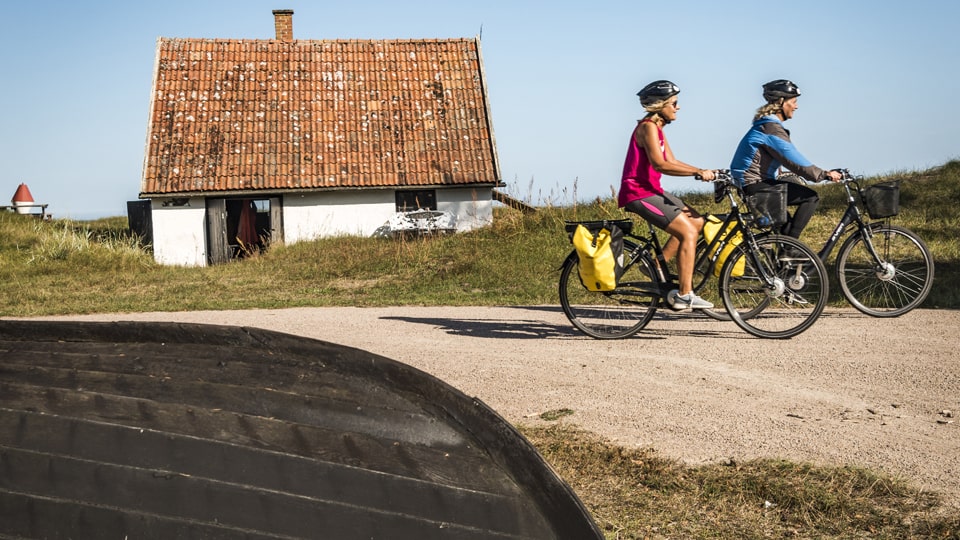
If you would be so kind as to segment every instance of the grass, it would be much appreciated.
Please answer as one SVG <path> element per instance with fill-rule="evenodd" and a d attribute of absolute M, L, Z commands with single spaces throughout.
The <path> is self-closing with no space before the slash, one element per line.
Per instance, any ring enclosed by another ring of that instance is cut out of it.
<path fill-rule="evenodd" d="M 624 217 L 612 196 L 585 204 L 544 207 L 529 216 L 506 208 L 497 208 L 493 227 L 451 236 L 391 239 L 344 237 L 273 247 L 266 252 L 228 264 L 204 268 L 163 267 L 154 263 L 151 255 L 129 231 L 124 217 L 87 222 L 41 220 L 0 211 L 0 316 L 13 317 L 82 313 L 244 309 L 310 306 L 459 305 L 556 305 L 558 269 L 571 247 L 562 226 L 565 221 Z M 573 411 L 558 410 L 543 419 L 557 424 L 544 428 L 520 427 L 584 501 L 609 538 L 960 538 L 960 518 L 944 509 L 934 494 L 918 492 L 901 482 L 865 470 L 823 467 L 772 460 L 690 467 L 659 458 L 653 450 L 628 450 L 563 426 L 562 420 Z M 902 174 L 901 213 L 895 222 L 921 234 L 937 261 L 934 292 L 922 307 L 960 309 L 960 211 L 960 160 L 932 170 Z M 828 185 L 819 187 L 822 199 L 820 210 L 804 234 L 804 240 L 819 248 L 845 208 L 841 188 Z M 709 194 L 684 194 L 683 199 L 703 212 L 723 212 Z M 831 303 L 845 304 L 836 291 Z"/>
<path fill-rule="evenodd" d="M 546 207 L 529 216 L 503 207 L 496 210 L 494 226 L 458 235 L 394 240 L 379 238 L 340 237 L 273 247 L 265 253 L 228 264 L 204 268 L 160 267 L 127 231 L 124 217 L 81 223 L 62 221 L 48 223 L 10 213 L 0 213 L 0 316 L 31 316 L 70 313 L 241 309 L 307 306 L 444 305 L 515 305 L 556 304 L 557 269 L 571 247 L 562 226 L 564 221 L 624 217 L 612 197 L 565 207 Z M 960 308 L 960 244 L 957 240 L 960 223 L 954 201 L 960 200 L 960 162 L 951 162 L 937 170 L 908 174 L 902 186 L 903 209 L 896 222 L 921 234 L 936 259 L 935 291 L 922 307 L 931 308 Z M 821 246 L 843 209 L 841 186 L 821 186 L 822 208 L 803 235 L 812 246 Z M 714 203 L 711 194 L 685 194 L 686 201 L 702 211 L 724 211 L 723 207 Z M 831 304 L 845 305 L 837 286 L 832 288 Z"/>
<path fill-rule="evenodd" d="M 581 497 L 608 539 L 676 538 L 681 539 L 727 539 L 811 538 L 830 539 L 878 538 L 903 539 L 960 539 L 960 520 L 953 509 L 944 509 L 935 495 L 911 488 L 908 484 L 864 469 L 845 467 L 820 467 L 781 460 L 760 460 L 741 463 L 731 461 L 692 468 L 660 457 L 651 449 L 629 450 L 558 422 L 547 427 L 522 427 L 521 431 Z"/>

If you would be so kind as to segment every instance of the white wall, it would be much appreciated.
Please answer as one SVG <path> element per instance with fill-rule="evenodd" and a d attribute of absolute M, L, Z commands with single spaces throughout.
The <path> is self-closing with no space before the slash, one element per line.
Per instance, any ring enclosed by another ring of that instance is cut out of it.
<path fill-rule="evenodd" d="M 385 224 L 396 211 L 396 199 L 394 190 L 368 190 L 370 191 L 311 193 L 283 196 L 284 230 L 284 239 L 288 243 L 325 237 L 350 235 L 361 236 L 371 236 L 377 228 Z M 493 207 L 491 188 L 481 189 L 459 189 L 437 190 L 437 206 L 439 211 L 448 211 L 457 216 L 457 230 L 462 232 L 491 224 L 493 219 L 492 211 Z"/>
<path fill-rule="evenodd" d="M 164 207 L 160 200 L 152 200 L 151 205 L 153 232 L 153 244 L 154 258 L 159 264 L 186 266 L 203 266 L 207 265 L 205 223 L 205 200 L 201 198 L 190 198 L 185 206 L 172 206 Z"/>
<path fill-rule="evenodd" d="M 396 199 L 394 190 L 368 190 L 294 194 L 283 194 L 283 230 L 285 244 L 334 236 L 372 236 L 375 230 L 386 223 L 396 210 Z M 205 202 L 204 198 L 190 198 L 185 206 L 163 206 L 158 199 L 151 202 L 154 240 L 154 258 L 160 265 L 207 266 Z M 436 190 L 438 211 L 449 211 L 457 217 L 457 230 L 462 232 L 491 224 L 493 219 L 493 206 L 491 189 L 462 188 L 458 189 Z"/>
<path fill-rule="evenodd" d="M 370 191 L 311 193 L 283 195 L 283 216 L 284 240 L 288 244 L 317 238 L 335 236 L 369 236 L 395 212 L 395 196 L 393 191 L 387 190 Z"/>
<path fill-rule="evenodd" d="M 493 221 L 492 188 L 466 188 L 462 189 L 437 190 L 437 211 L 448 211 L 457 216 L 457 231 L 462 232 L 490 225 Z"/>

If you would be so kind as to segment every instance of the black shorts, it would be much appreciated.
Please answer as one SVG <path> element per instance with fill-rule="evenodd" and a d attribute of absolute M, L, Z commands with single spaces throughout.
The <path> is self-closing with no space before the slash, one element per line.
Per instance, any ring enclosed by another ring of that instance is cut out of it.
<path fill-rule="evenodd" d="M 656 195 L 632 201 L 623 207 L 630 212 L 635 213 L 658 228 L 665 230 L 673 220 L 681 213 L 686 206 L 684 202 L 677 197 L 665 191 L 662 195 Z"/>

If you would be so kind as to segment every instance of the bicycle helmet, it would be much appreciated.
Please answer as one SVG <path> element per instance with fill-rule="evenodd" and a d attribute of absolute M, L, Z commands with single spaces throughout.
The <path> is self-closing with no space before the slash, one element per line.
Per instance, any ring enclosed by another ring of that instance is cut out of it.
<path fill-rule="evenodd" d="M 647 107 L 677 94 L 681 91 L 678 86 L 671 82 L 666 80 L 658 80 L 649 84 L 639 91 L 637 94 L 643 107 Z"/>
<path fill-rule="evenodd" d="M 799 96 L 800 94 L 798 87 L 791 81 L 783 79 L 779 79 L 767 83 L 763 85 L 763 96 L 769 103 L 781 98 L 787 99 Z"/>

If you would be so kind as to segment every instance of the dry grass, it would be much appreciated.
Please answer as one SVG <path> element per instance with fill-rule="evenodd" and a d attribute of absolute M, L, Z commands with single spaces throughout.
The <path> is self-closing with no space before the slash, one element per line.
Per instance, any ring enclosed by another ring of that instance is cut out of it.
<path fill-rule="evenodd" d="M 960 519 L 954 511 L 943 508 L 935 495 L 919 491 L 900 481 L 862 469 L 843 467 L 821 467 L 778 460 L 764 460 L 691 467 L 660 457 L 651 449 L 629 450 L 609 443 L 596 436 L 559 423 L 548 427 L 521 427 L 521 431 L 581 497 L 608 539 L 642 539 L 651 538 L 704 539 L 730 538 L 747 539 L 792 538 L 845 539 L 849 538 L 960 539 Z"/>

